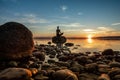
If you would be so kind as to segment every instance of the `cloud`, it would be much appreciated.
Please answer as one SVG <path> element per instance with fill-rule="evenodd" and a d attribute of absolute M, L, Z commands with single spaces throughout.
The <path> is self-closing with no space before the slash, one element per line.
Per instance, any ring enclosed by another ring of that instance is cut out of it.
<path fill-rule="evenodd" d="M 114 33 L 118 32 L 114 29 L 110 27 L 98 27 L 95 29 L 96 28 L 92 29 L 93 28 L 89 29 L 83 29 L 82 31 L 86 33 L 101 34 L 106 34 L 110 33 Z"/>
<path fill-rule="evenodd" d="M 80 27 L 85 26 L 80 24 L 81 23 L 70 23 L 68 24 L 63 24 L 60 26 L 69 27 Z"/>
<path fill-rule="evenodd" d="M 68 7 L 64 5 L 60 7 L 62 11 L 66 11 L 68 8 Z"/>
<path fill-rule="evenodd" d="M 83 29 L 84 32 L 93 32 L 95 30 L 91 29 Z"/>
<path fill-rule="evenodd" d="M 19 16 L 21 18 L 17 19 L 19 22 L 25 23 L 29 23 L 33 24 L 38 23 L 49 23 L 51 22 L 46 19 L 36 17 L 38 16 L 34 14 L 20 14 L 18 12 L 16 16 Z"/>
<path fill-rule="evenodd" d="M 114 26 L 120 25 L 120 23 L 114 23 L 111 25 L 116 25 Z"/>
<path fill-rule="evenodd" d="M 14 17 L 10 18 L 12 17 L 4 17 L 6 16 L 2 17 L 2 20 L 6 22 L 12 21 L 16 21 L 21 23 L 25 23 L 26 25 L 26 23 L 29 24 L 33 24 L 46 23 L 51 23 L 52 21 L 51 19 L 51 21 L 47 19 L 43 18 L 39 18 L 37 15 L 33 14 L 26 14 L 14 13 Z"/>
<path fill-rule="evenodd" d="M 31 18 L 36 18 L 36 15 L 34 14 L 25 14 L 22 16 L 26 17 Z"/>
<path fill-rule="evenodd" d="M 98 31 L 105 31 L 106 32 L 113 31 L 115 30 L 109 27 L 98 27 Z"/>
<path fill-rule="evenodd" d="M 83 15 L 83 13 L 82 12 L 78 12 L 78 15 Z"/>
<path fill-rule="evenodd" d="M 85 33 L 96 34 L 97 32 L 97 30 L 93 29 L 83 29 L 82 32 Z"/>
<path fill-rule="evenodd" d="M 72 32 L 81 31 L 78 29 L 68 29 L 64 31 L 68 32 Z"/>

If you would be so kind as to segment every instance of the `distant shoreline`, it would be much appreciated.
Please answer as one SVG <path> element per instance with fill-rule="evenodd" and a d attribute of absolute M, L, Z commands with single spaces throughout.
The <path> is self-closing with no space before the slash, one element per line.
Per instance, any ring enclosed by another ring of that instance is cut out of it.
<path fill-rule="evenodd" d="M 104 36 L 100 37 L 92 37 L 92 39 L 105 40 L 120 40 L 120 36 Z M 68 39 L 89 39 L 86 37 L 65 37 Z M 34 39 L 52 39 L 52 37 L 34 37 Z"/>

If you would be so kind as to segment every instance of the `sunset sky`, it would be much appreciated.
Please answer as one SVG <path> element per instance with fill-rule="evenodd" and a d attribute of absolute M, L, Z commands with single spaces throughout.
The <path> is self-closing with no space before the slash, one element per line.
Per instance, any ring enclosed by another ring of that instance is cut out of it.
<path fill-rule="evenodd" d="M 0 0 L 0 25 L 4 24 L 5 22 L 16 21 L 14 22 L 19 22 L 25 25 L 32 31 L 34 36 L 40 36 L 42 37 L 51 36 L 55 35 L 55 31 L 57 26 L 60 26 L 61 31 L 64 32 L 64 36 L 71 37 L 81 37 L 90 35 L 95 36 L 120 36 L 120 0 Z"/>

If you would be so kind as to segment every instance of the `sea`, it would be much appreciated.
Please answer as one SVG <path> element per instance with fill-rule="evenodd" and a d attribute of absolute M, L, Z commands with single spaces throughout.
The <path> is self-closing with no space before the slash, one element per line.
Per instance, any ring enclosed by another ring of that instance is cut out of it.
<path fill-rule="evenodd" d="M 101 52 L 106 49 L 113 49 L 115 51 L 120 51 L 120 40 L 106 40 L 92 39 L 67 39 L 67 42 L 65 43 L 74 43 L 74 46 L 70 47 L 69 46 L 70 50 L 74 53 L 87 52 Z M 48 44 L 48 42 L 52 42 L 52 40 L 50 39 L 34 39 L 34 43 L 37 44 Z M 55 45 L 53 42 L 52 45 Z M 64 47 L 64 44 L 63 45 Z"/>

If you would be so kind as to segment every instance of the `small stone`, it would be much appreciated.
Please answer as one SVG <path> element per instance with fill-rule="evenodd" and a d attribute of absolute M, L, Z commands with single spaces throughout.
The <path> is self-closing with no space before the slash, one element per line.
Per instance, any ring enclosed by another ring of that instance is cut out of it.
<path fill-rule="evenodd" d="M 59 61 L 55 63 L 57 66 L 62 67 L 60 66 L 68 67 L 69 69 L 70 65 L 68 62 Z"/>
<path fill-rule="evenodd" d="M 65 46 L 70 47 L 74 46 L 74 43 L 65 43 Z"/>
<path fill-rule="evenodd" d="M 120 68 L 120 63 L 118 62 L 110 62 L 109 65 L 111 68 L 116 67 Z"/>
<path fill-rule="evenodd" d="M 42 70 L 45 70 L 50 68 L 51 66 L 51 65 L 47 63 L 43 63 L 45 64 L 42 64 Z"/>
<path fill-rule="evenodd" d="M 35 76 L 35 80 L 47 80 L 50 79 L 46 76 L 44 76 L 40 74 L 39 74 Z"/>
<path fill-rule="evenodd" d="M 64 70 L 59 70 L 54 73 L 53 74 L 53 80 L 78 80 L 77 76 L 71 71 L 67 69 L 62 69 Z"/>
<path fill-rule="evenodd" d="M 45 59 L 45 54 L 46 53 L 42 52 L 36 51 L 38 52 L 33 52 L 33 56 L 36 56 L 34 57 L 39 58 L 40 61 L 44 61 Z"/>
<path fill-rule="evenodd" d="M 18 65 L 16 61 L 10 61 L 8 64 L 9 67 L 17 67 Z"/>
<path fill-rule="evenodd" d="M 49 64 L 53 63 L 54 65 L 55 61 L 56 60 L 53 60 L 49 59 L 48 62 Z"/>
<path fill-rule="evenodd" d="M 33 68 L 39 68 L 40 66 L 40 64 L 39 64 L 35 62 L 35 63 L 32 64 L 28 67 Z"/>
<path fill-rule="evenodd" d="M 83 73 L 79 75 L 78 78 L 80 80 L 97 80 L 97 78 L 98 76 L 94 74 L 89 74 L 91 73 L 87 74 L 89 73 Z"/>
<path fill-rule="evenodd" d="M 52 55 L 56 55 L 57 52 L 54 50 L 52 50 L 48 53 Z"/>
<path fill-rule="evenodd" d="M 90 63 L 92 64 L 87 64 L 85 65 L 85 69 L 87 72 L 94 73 L 98 72 L 98 65 L 95 63 Z"/>
<path fill-rule="evenodd" d="M 120 73 L 120 69 L 118 68 L 113 68 L 112 70 L 108 72 L 108 76 L 109 75 L 111 80 L 114 80 L 112 79 L 116 76 L 114 75 L 119 75 Z"/>
<path fill-rule="evenodd" d="M 114 55 L 114 53 L 112 49 L 105 49 L 102 53 L 102 55 Z"/>
<path fill-rule="evenodd" d="M 101 73 L 108 73 L 111 69 L 109 65 L 101 64 L 99 64 L 98 67 L 98 71 Z"/>
<path fill-rule="evenodd" d="M 68 57 L 64 55 L 62 55 L 58 57 L 59 61 L 67 61 L 68 59 Z"/>
<path fill-rule="evenodd" d="M 53 54 L 49 55 L 50 58 L 55 58 L 55 55 L 51 55 Z"/>
<path fill-rule="evenodd" d="M 35 68 L 30 68 L 31 73 L 34 75 L 38 73 L 38 70 Z"/>
<path fill-rule="evenodd" d="M 101 74 L 101 76 L 97 79 L 100 80 L 110 80 L 110 77 L 106 74 Z"/>
<path fill-rule="evenodd" d="M 119 75 L 115 75 L 113 79 L 114 80 L 120 80 L 120 73 Z"/>

